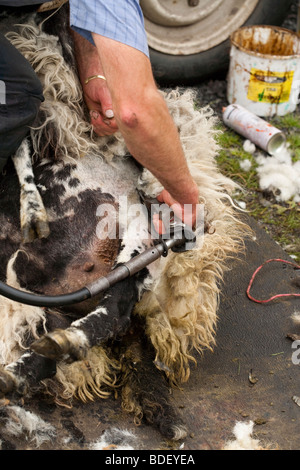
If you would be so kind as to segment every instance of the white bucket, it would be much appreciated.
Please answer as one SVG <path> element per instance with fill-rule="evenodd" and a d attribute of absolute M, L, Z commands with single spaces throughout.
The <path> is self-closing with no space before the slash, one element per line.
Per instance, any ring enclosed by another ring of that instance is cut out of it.
<path fill-rule="evenodd" d="M 295 110 L 299 102 L 300 82 L 300 37 L 295 33 L 286 29 L 272 26 L 246 26 L 233 33 L 231 37 L 230 63 L 228 76 L 227 97 L 229 104 L 237 103 L 258 116 L 284 115 Z"/>

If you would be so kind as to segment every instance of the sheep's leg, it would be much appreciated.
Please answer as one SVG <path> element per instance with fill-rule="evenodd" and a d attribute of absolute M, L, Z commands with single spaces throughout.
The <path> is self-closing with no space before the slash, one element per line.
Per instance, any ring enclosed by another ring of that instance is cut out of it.
<path fill-rule="evenodd" d="M 117 336 L 125 333 L 130 324 L 131 313 L 138 299 L 138 285 L 136 277 L 130 277 L 111 287 L 96 309 L 86 316 L 72 323 L 70 327 L 65 330 L 55 330 L 36 341 L 31 345 L 31 349 L 40 354 L 55 360 L 70 359 L 84 359 L 87 349 L 96 345 L 102 344 L 108 340 Z"/>
<path fill-rule="evenodd" d="M 24 243 L 32 242 L 37 236 L 40 238 L 46 238 L 50 234 L 46 211 L 40 194 L 35 184 L 28 140 L 24 139 L 16 153 L 12 158 L 18 177 L 20 184 L 20 215 L 21 231 Z"/>
<path fill-rule="evenodd" d="M 142 418 L 149 424 L 156 426 L 164 437 L 169 439 L 178 440 L 185 438 L 187 434 L 187 430 L 182 420 L 174 406 L 170 402 L 170 397 L 169 392 L 165 378 L 161 372 L 155 367 L 154 362 L 155 354 L 149 342 L 140 334 L 136 340 L 133 340 L 122 354 L 123 361 L 122 400 L 122 407 L 126 410 L 135 413 L 135 419 L 139 422 Z"/>
<path fill-rule="evenodd" d="M 56 362 L 46 357 L 38 355 L 34 352 L 27 350 L 19 359 L 5 366 L 0 366 L 0 398 L 4 395 L 14 395 L 14 391 L 19 395 L 25 395 L 35 390 L 40 380 L 51 377 L 56 374 Z M 57 313 L 48 311 L 47 314 L 46 329 L 50 331 L 58 327 L 67 327 L 70 325 L 70 321 L 68 317 Z M 27 337 L 28 345 L 33 341 L 33 337 Z"/>
<path fill-rule="evenodd" d="M 21 395 L 26 395 L 34 390 L 39 382 L 39 381 L 52 376 L 56 374 L 56 362 L 48 358 L 39 355 L 30 351 L 25 353 L 16 361 L 4 367 L 0 366 L 0 395 L 8 395 L 14 392 Z"/>

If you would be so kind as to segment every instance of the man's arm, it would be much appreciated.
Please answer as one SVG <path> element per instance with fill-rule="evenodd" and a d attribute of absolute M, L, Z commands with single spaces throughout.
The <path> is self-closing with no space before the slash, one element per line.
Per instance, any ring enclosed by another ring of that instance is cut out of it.
<path fill-rule="evenodd" d="M 90 110 L 97 110 L 101 114 L 95 119 L 95 114 L 91 112 L 91 121 L 96 132 L 100 135 L 108 135 L 113 133 L 119 128 L 129 150 L 136 160 L 155 175 L 165 189 L 159 197 L 160 202 L 164 202 L 172 206 L 175 213 L 182 219 L 183 204 L 193 204 L 193 214 L 184 220 L 191 226 L 195 221 L 196 207 L 198 201 L 198 189 L 189 172 L 176 127 L 170 115 L 164 100 L 158 91 L 153 76 L 149 59 L 141 52 L 131 47 L 96 34 L 93 35 L 96 47 L 76 32 L 72 32 L 75 43 L 75 50 L 80 79 L 82 84 L 86 103 Z M 106 77 L 106 81 L 99 79 L 91 80 L 86 86 L 85 81 L 89 76 L 100 74 Z M 115 117 L 108 120 L 104 117 L 106 109 L 112 109 Z"/>
<path fill-rule="evenodd" d="M 166 103 L 158 91 L 153 76 L 149 58 L 134 48 L 94 33 L 93 38 L 98 51 L 103 72 L 107 80 L 107 84 L 112 98 L 112 104 L 117 125 L 123 136 L 129 150 L 136 160 L 153 173 L 161 183 L 170 195 L 181 204 L 191 204 L 195 206 L 198 202 L 198 188 L 189 171 L 175 124 L 169 113 Z M 166 203 L 165 196 L 162 196 Z"/>

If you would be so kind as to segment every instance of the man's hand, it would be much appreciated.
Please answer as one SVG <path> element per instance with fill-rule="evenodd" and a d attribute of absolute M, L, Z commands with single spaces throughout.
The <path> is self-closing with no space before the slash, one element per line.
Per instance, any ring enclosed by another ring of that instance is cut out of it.
<path fill-rule="evenodd" d="M 100 78 L 95 78 L 86 83 L 83 84 L 83 94 L 85 102 L 90 112 L 91 123 L 93 126 L 95 131 L 99 136 L 112 135 L 119 129 L 114 118 L 114 113 L 112 107 L 112 101 L 110 93 L 106 84 L 106 81 Z"/>
<path fill-rule="evenodd" d="M 173 211 L 175 216 L 179 218 L 183 222 L 193 228 L 196 224 L 197 208 L 197 204 L 198 200 L 195 204 L 187 204 L 185 205 L 181 204 L 172 197 L 168 191 L 164 189 L 157 197 L 157 199 L 159 202 L 167 204 Z M 161 235 L 165 233 L 165 229 L 161 220 L 159 220 L 158 214 L 154 214 L 153 219 L 153 224 L 156 231 L 158 233 Z"/>
<path fill-rule="evenodd" d="M 97 49 L 97 48 L 79 34 L 72 30 L 75 48 L 75 52 L 79 75 L 82 87 L 84 100 L 89 110 L 91 121 L 95 131 L 99 136 L 112 135 L 119 129 L 114 118 L 111 95 L 106 82 L 105 78 L 95 78 L 91 79 L 86 83 L 87 79 L 95 75 L 104 75 L 102 66 Z"/>

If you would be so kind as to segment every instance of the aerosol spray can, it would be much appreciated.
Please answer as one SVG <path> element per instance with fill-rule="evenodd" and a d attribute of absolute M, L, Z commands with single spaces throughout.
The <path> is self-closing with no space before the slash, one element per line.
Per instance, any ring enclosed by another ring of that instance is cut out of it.
<path fill-rule="evenodd" d="M 267 152 L 271 155 L 278 153 L 285 147 L 286 141 L 285 136 L 282 131 L 274 127 L 269 123 L 243 107 L 237 104 L 232 104 L 223 109 L 223 120 L 225 124 Z"/>

